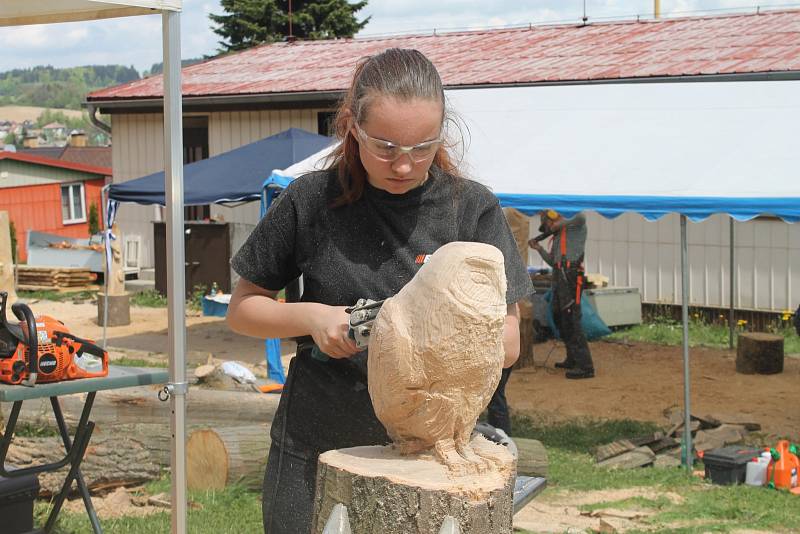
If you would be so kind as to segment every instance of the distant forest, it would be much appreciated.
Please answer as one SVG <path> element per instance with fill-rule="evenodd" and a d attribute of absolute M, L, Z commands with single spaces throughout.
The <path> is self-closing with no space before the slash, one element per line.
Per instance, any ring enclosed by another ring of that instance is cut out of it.
<path fill-rule="evenodd" d="M 16 69 L 0 73 L 0 106 L 7 105 L 34 106 L 48 108 L 80 109 L 80 105 L 89 92 L 139 79 L 143 77 L 162 73 L 162 63 L 156 63 L 141 74 L 132 66 L 128 67 L 120 65 L 95 65 L 65 68 L 55 68 L 51 66 L 41 66 L 25 69 Z M 207 58 L 182 59 L 182 67 L 200 62 Z"/>
<path fill-rule="evenodd" d="M 118 65 L 94 65 L 68 68 L 56 68 L 49 66 L 41 66 L 25 69 L 16 69 L 0 73 L 0 105 L 21 105 L 54 108 L 80 109 L 80 104 L 89 92 L 106 87 L 140 79 L 140 75 L 135 68 Z"/>

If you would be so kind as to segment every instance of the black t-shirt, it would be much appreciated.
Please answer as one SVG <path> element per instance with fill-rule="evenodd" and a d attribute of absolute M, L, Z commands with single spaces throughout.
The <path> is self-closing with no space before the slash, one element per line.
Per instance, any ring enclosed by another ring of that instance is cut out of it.
<path fill-rule="evenodd" d="M 430 178 L 421 186 L 399 196 L 367 185 L 362 198 L 353 204 L 330 209 L 331 202 L 342 193 L 334 171 L 319 171 L 296 179 L 277 198 L 231 262 L 238 275 L 265 289 L 278 290 L 303 274 L 303 301 L 339 306 L 352 305 L 360 298 L 380 300 L 393 296 L 416 274 L 426 255 L 433 254 L 440 246 L 453 241 L 483 242 L 493 245 L 503 252 L 507 282 L 506 303 L 517 302 L 532 292 L 532 285 L 497 199 L 486 187 L 473 181 L 450 176 L 432 166 Z"/>
<path fill-rule="evenodd" d="M 532 286 L 505 218 L 496 199 L 487 188 L 473 181 L 456 179 L 432 167 L 430 177 L 425 183 L 403 195 L 395 195 L 366 185 L 363 197 L 353 204 L 335 208 L 328 207 L 342 193 L 334 171 L 322 171 L 303 176 L 292 182 L 278 197 L 232 261 L 233 268 L 245 279 L 265 289 L 280 290 L 302 273 L 304 287 L 302 300 L 330 305 L 353 305 L 360 298 L 379 300 L 393 296 L 413 278 L 427 255 L 433 254 L 440 246 L 453 241 L 474 241 L 492 244 L 504 253 L 507 279 L 507 303 L 515 303 L 532 292 Z M 311 458 L 325 450 L 389 442 L 385 430 L 374 414 L 367 386 L 368 355 L 364 352 L 345 359 L 318 360 L 306 349 L 298 351 L 290 366 L 287 380 L 271 429 L 273 444 L 300 457 Z"/>

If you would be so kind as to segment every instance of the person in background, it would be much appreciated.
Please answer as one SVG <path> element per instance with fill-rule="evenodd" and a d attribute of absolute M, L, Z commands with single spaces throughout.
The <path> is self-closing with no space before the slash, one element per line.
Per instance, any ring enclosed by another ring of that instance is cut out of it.
<path fill-rule="evenodd" d="M 587 234 L 585 217 L 581 212 L 568 220 L 553 210 L 546 210 L 540 213 L 540 233 L 552 235 L 551 247 L 550 251 L 545 250 L 538 239 L 531 239 L 528 244 L 539 253 L 546 263 L 553 268 L 552 287 L 552 306 L 554 321 L 566 346 L 566 359 L 555 364 L 556 367 L 566 369 L 566 378 L 573 379 L 594 378 L 595 371 L 589 347 L 581 325 L 581 297 L 584 278 L 583 260 Z"/>
<path fill-rule="evenodd" d="M 374 412 L 367 388 L 367 351 L 360 352 L 348 336 L 349 316 L 345 310 L 363 297 L 377 301 L 393 296 L 412 279 L 427 257 L 443 245 L 454 241 L 483 242 L 497 247 L 504 254 L 507 285 L 504 335 L 505 367 L 510 367 L 519 356 L 518 302 L 532 292 L 533 288 L 497 199 L 485 186 L 462 177 L 451 158 L 444 138 L 447 113 L 441 79 L 433 64 L 417 50 L 390 49 L 359 62 L 334 124 L 341 142 L 328 169 L 297 178 L 281 193 L 231 262 L 241 278 L 232 295 L 226 319 L 233 331 L 259 338 L 298 338 L 298 352 L 292 361 L 271 430 L 272 442 L 268 457 L 262 497 L 264 528 L 268 534 L 310 532 L 318 455 L 327 450 L 389 443 L 389 438 Z M 275 299 L 280 289 L 302 274 L 304 290 L 300 302 L 279 304 Z"/>

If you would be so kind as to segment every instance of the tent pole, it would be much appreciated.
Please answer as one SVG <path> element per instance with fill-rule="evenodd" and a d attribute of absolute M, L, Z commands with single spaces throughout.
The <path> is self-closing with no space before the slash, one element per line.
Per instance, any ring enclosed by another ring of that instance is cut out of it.
<path fill-rule="evenodd" d="M 688 255 L 687 232 L 687 217 L 681 213 L 680 218 L 681 244 L 681 264 L 682 286 L 682 320 L 683 334 L 682 338 L 683 350 L 684 384 L 684 438 L 682 460 L 687 470 L 691 473 L 693 461 L 691 427 L 690 389 L 688 312 L 689 290 Z"/>
<path fill-rule="evenodd" d="M 735 254 L 734 231 L 734 226 L 735 222 L 733 218 L 729 216 L 729 229 L 730 233 L 729 246 L 730 260 L 729 283 L 730 284 L 729 291 L 729 349 L 732 350 L 734 345 L 733 343 L 734 333 L 734 297 L 735 285 L 734 260 Z"/>
<path fill-rule="evenodd" d="M 186 437 L 185 416 L 187 387 L 185 363 L 186 332 L 185 327 L 185 263 L 183 213 L 183 161 L 180 20 L 180 12 L 162 11 L 162 22 L 164 66 L 164 130 L 166 227 L 169 356 L 169 382 L 167 389 L 170 398 L 172 439 L 171 454 L 171 534 L 185 534 L 187 530 L 187 505 L 185 445 Z"/>

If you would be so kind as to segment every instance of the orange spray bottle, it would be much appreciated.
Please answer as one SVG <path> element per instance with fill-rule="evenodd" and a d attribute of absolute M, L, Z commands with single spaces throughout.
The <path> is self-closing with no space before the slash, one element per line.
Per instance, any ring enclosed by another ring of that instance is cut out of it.
<path fill-rule="evenodd" d="M 785 489 L 790 490 L 798 486 L 798 475 L 800 472 L 800 460 L 796 454 L 797 450 L 796 446 L 791 446 L 788 440 L 780 440 L 775 448 L 770 451 L 773 459 L 768 468 L 767 473 L 768 486 L 780 489 Z"/>

